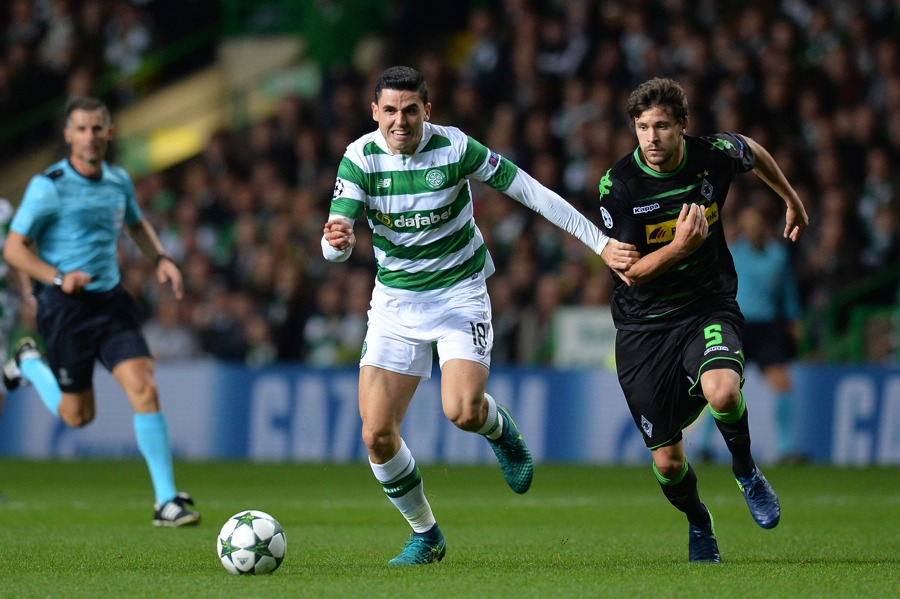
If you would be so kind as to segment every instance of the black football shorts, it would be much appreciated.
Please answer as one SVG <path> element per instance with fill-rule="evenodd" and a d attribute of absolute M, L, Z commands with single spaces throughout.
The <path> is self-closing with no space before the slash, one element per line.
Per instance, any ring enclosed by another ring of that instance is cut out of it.
<path fill-rule="evenodd" d="M 639 331 L 635 330 L 618 330 L 616 340 L 616 364 L 619 381 L 635 423 L 642 434 L 646 445 L 651 449 L 674 444 L 682 439 L 682 430 L 696 419 L 707 404 L 699 383 L 702 373 L 709 370 L 724 368 L 735 370 L 743 379 L 744 359 L 741 340 L 742 320 L 739 315 L 724 313 L 705 315 L 689 323 L 668 328 Z"/>
<path fill-rule="evenodd" d="M 38 330 L 44 338 L 47 350 L 47 360 L 57 379 L 61 390 L 73 393 L 84 391 L 92 386 L 94 362 L 98 361 L 110 371 L 120 362 L 137 357 L 150 357 L 150 352 L 141 330 L 136 304 L 128 293 L 119 285 L 109 291 L 96 293 L 87 291 L 77 294 L 66 294 L 56 287 L 44 286 L 38 294 L 38 309 L 37 318 Z"/>

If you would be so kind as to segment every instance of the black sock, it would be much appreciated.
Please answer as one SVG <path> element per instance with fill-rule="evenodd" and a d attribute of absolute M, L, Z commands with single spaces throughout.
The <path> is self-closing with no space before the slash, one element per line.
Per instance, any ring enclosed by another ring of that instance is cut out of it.
<path fill-rule="evenodd" d="M 674 507 L 685 514 L 689 522 L 695 526 L 706 527 L 710 525 L 710 518 L 708 510 L 700 500 L 699 496 L 696 473 L 688 462 L 685 469 L 677 479 L 672 480 L 666 479 L 654 468 L 660 486 L 665 496 Z"/>
<path fill-rule="evenodd" d="M 725 441 L 726 445 L 732 456 L 734 476 L 745 478 L 750 476 L 755 467 L 755 463 L 752 457 L 750 447 L 751 443 L 750 439 L 748 413 L 742 398 L 739 409 L 729 414 L 721 415 L 714 412 L 715 422 Z M 720 420 L 719 416 L 730 416 L 739 410 L 742 412 L 738 419 L 732 422 Z"/>

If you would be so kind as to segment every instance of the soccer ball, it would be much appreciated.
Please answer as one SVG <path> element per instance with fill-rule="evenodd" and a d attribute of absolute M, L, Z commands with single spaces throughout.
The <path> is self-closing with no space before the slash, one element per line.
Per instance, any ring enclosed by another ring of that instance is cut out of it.
<path fill-rule="evenodd" d="M 284 531 L 279 522 L 267 513 L 256 510 L 247 510 L 238 513 L 227 520 L 220 530 L 217 541 L 217 555 L 228 572 L 238 575 L 271 573 L 281 565 L 286 553 L 286 539 Z"/>

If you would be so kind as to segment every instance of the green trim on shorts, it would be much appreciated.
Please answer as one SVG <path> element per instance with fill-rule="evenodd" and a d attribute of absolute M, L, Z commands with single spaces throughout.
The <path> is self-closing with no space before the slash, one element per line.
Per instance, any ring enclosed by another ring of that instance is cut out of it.
<path fill-rule="evenodd" d="M 738 407 L 729 412 L 723 413 L 716 412 L 710 405 L 709 410 L 710 412 L 716 420 L 729 424 L 736 422 L 742 417 L 746 410 L 746 406 L 744 397 L 742 391 L 739 391 L 740 399 Z"/>
<path fill-rule="evenodd" d="M 674 486 L 680 483 L 684 478 L 688 472 L 689 468 L 689 464 L 687 458 L 685 458 L 685 462 L 682 470 L 675 479 L 669 479 L 663 476 L 658 470 L 654 462 L 652 466 L 653 471 L 660 484 L 667 486 Z"/>
<path fill-rule="evenodd" d="M 673 442 L 683 431 L 686 428 L 699 418 L 703 411 L 707 406 L 705 405 L 698 408 L 698 410 L 689 418 L 682 425 L 677 433 L 668 439 L 654 446 L 648 446 L 648 449 L 652 451 L 658 448 L 674 444 Z"/>
<path fill-rule="evenodd" d="M 735 362 L 741 366 L 737 371 L 740 377 L 740 386 L 743 386 L 745 379 L 744 380 L 743 369 L 744 365 L 742 361 L 734 358 L 723 356 L 714 356 L 699 366 L 696 377 L 696 381 L 688 390 L 689 394 L 693 396 L 702 396 L 702 390 L 698 391 L 695 391 L 700 384 L 700 378 L 702 374 L 704 366 L 711 362 L 718 360 L 726 360 Z"/>

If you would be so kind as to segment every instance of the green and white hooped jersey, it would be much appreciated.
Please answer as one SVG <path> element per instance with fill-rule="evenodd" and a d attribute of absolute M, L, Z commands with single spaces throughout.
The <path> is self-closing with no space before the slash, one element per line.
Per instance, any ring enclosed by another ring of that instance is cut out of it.
<path fill-rule="evenodd" d="M 349 145 L 339 167 L 330 212 L 354 221 L 365 215 L 373 232 L 373 242 L 377 268 L 376 284 L 392 295 L 409 299 L 428 299 L 439 296 L 440 292 L 462 281 L 492 275 L 493 265 L 482 236 L 475 223 L 469 179 L 479 180 L 500 191 L 506 191 L 516 176 L 517 167 L 454 127 L 439 126 L 426 122 L 420 146 L 413 155 L 395 155 L 390 152 L 380 131 L 373 131 Z"/>

